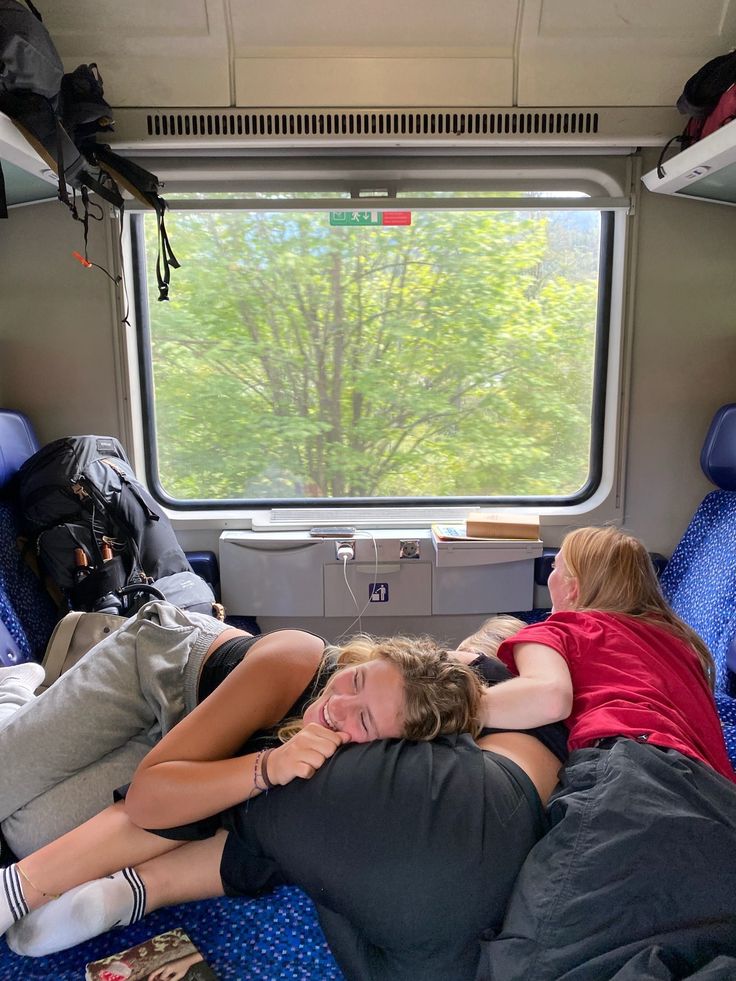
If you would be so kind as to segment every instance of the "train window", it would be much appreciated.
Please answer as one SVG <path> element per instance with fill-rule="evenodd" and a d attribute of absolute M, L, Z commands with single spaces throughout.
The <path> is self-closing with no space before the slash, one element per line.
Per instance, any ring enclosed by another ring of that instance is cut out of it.
<path fill-rule="evenodd" d="M 170 302 L 155 302 L 156 223 L 151 215 L 136 215 L 133 227 L 141 359 L 152 474 L 163 499 L 174 506 L 352 503 L 575 503 L 590 497 L 600 481 L 613 215 L 601 207 L 584 207 L 584 195 L 536 191 L 392 191 L 389 207 L 379 187 L 345 208 L 339 191 L 291 194 L 191 195 L 167 215 L 167 227 L 181 266 L 174 275 Z"/>

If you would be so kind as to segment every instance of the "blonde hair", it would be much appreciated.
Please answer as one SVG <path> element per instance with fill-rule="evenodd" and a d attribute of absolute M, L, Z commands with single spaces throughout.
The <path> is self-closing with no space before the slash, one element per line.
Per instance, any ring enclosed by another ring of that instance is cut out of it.
<path fill-rule="evenodd" d="M 715 671 L 712 655 L 699 635 L 674 613 L 662 594 L 656 574 L 648 553 L 640 541 L 627 533 L 612 527 L 588 527 L 575 530 L 565 536 L 561 548 L 568 571 L 578 582 L 578 596 L 572 608 L 576 610 L 597 610 L 628 615 L 663 628 L 693 648 L 698 658 L 707 681 L 712 690 L 714 685 Z"/>
<path fill-rule="evenodd" d="M 393 665 L 402 676 L 404 691 L 402 738 L 418 741 L 430 740 L 440 735 L 468 732 L 475 738 L 481 727 L 479 719 L 482 683 L 471 668 L 454 659 L 432 639 L 427 637 L 406 637 L 374 638 L 360 634 L 343 645 L 326 649 L 318 675 L 316 685 L 330 668 L 343 668 L 380 658 Z M 286 721 L 278 730 L 278 737 L 285 742 L 303 726 L 301 719 Z"/>
<path fill-rule="evenodd" d="M 481 653 L 494 658 L 502 642 L 515 634 L 527 625 L 524 621 L 510 615 L 497 615 L 486 620 L 476 632 L 463 640 L 458 646 L 458 650 Z"/>

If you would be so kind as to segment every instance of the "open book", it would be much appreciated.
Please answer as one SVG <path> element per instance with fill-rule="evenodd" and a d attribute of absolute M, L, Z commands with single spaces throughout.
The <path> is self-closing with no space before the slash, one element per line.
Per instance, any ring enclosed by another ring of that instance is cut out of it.
<path fill-rule="evenodd" d="M 217 976 L 205 961 L 202 954 L 183 930 L 175 929 L 149 939 L 134 947 L 115 953 L 86 965 L 85 974 L 86 981 L 218 981 Z"/>

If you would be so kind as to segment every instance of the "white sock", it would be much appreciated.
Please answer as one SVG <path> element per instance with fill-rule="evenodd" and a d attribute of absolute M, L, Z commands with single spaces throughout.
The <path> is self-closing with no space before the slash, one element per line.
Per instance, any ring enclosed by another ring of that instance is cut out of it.
<path fill-rule="evenodd" d="M 145 913 L 146 892 L 144 884 L 133 868 L 126 868 L 108 877 L 82 884 L 19 920 L 7 931 L 6 938 L 8 945 L 15 953 L 27 956 L 42 956 L 74 946 L 117 926 L 126 926 L 138 921 Z"/>
<path fill-rule="evenodd" d="M 0 729 L 5 720 L 10 717 L 27 702 L 34 698 L 34 691 L 44 680 L 45 672 L 42 666 L 35 662 L 26 662 L 6 667 L 0 667 Z"/>
<path fill-rule="evenodd" d="M 0 936 L 14 923 L 27 914 L 29 910 L 23 892 L 20 876 L 16 865 L 11 865 L 0 870 Z"/>

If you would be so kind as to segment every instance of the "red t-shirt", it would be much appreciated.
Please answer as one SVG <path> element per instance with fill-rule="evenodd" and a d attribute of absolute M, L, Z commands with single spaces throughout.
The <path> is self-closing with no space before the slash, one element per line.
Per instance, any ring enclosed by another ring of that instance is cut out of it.
<path fill-rule="evenodd" d="M 690 646 L 666 630 L 626 615 L 592 611 L 580 612 L 569 611 L 553 614 L 544 622 L 527 626 L 500 646 L 498 657 L 517 675 L 513 653 L 514 645 L 526 642 L 537 643 L 553 648 L 565 659 L 571 675 L 573 690 L 573 708 L 565 723 L 569 730 L 570 750 L 590 746 L 596 739 L 619 735 L 645 738 L 653 744 L 671 748 L 703 761 L 736 783 L 736 776 L 728 758 L 714 701 L 695 653 Z"/>

